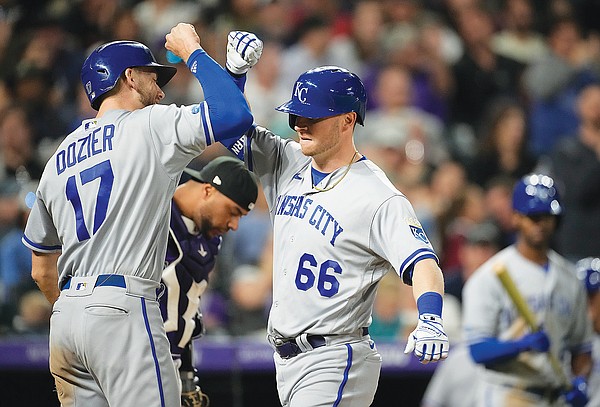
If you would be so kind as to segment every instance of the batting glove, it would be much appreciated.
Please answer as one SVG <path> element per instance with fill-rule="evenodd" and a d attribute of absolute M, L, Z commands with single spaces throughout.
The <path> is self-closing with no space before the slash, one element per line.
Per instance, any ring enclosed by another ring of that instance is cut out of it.
<path fill-rule="evenodd" d="M 543 353 L 548 351 L 550 347 L 550 343 L 549 339 L 547 335 L 542 329 L 538 331 L 534 332 L 523 336 L 520 341 L 524 349 L 533 351 Z"/>
<path fill-rule="evenodd" d="M 261 56 L 263 48 L 263 43 L 255 34 L 243 31 L 231 31 L 228 36 L 227 55 L 226 68 L 232 73 L 238 75 L 243 75 L 252 67 L 257 63 Z"/>
<path fill-rule="evenodd" d="M 431 361 L 436 361 L 447 358 L 448 354 L 449 346 L 448 338 L 443 329 L 443 322 L 441 317 L 431 314 L 421 314 L 416 329 L 409 335 L 407 344 L 404 352 L 409 353 L 414 352 L 421 362 L 425 365 Z"/>
<path fill-rule="evenodd" d="M 572 389 L 564 393 L 565 400 L 569 406 L 576 407 L 581 407 L 585 406 L 588 402 L 587 391 L 587 384 L 584 377 L 578 376 L 573 379 L 572 384 Z"/>

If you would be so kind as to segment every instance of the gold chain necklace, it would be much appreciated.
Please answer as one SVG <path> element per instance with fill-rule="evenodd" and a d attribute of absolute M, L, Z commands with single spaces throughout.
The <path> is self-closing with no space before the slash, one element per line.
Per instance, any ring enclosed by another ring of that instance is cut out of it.
<path fill-rule="evenodd" d="M 340 183 L 345 177 L 349 171 L 352 164 L 353 164 L 354 160 L 359 153 L 356 149 L 350 161 L 341 177 L 334 183 L 331 185 L 325 188 L 320 188 L 315 185 L 313 185 L 313 189 L 318 190 L 316 191 L 323 192 L 328 191 L 332 189 Z"/>

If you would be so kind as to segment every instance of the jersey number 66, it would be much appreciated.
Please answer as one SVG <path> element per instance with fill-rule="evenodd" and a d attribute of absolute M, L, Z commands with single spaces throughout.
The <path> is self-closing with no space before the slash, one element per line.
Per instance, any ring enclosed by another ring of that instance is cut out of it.
<path fill-rule="evenodd" d="M 313 287 L 316 279 L 314 270 L 318 269 L 318 275 L 317 288 L 320 294 L 325 297 L 333 297 L 339 290 L 339 282 L 333 274 L 327 274 L 330 270 L 334 273 L 341 274 L 342 270 L 338 262 L 334 260 L 327 260 L 323 262 L 319 266 L 317 261 L 313 255 L 305 252 L 300 259 L 295 280 L 296 285 L 299 290 L 306 291 Z"/>

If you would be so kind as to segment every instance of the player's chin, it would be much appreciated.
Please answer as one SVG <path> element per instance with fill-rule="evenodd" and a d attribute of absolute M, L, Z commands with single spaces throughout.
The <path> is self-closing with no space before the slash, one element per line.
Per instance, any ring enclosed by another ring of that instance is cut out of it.
<path fill-rule="evenodd" d="M 310 156 L 314 154 L 314 151 L 315 147 L 314 142 L 310 139 L 300 137 L 299 142 L 303 154 Z"/>

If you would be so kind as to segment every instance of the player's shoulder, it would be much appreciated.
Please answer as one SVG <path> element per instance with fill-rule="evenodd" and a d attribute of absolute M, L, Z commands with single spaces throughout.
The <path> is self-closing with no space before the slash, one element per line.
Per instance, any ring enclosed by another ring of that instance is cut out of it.
<path fill-rule="evenodd" d="M 366 157 L 355 164 L 359 170 L 357 172 L 356 170 L 357 184 L 360 185 L 361 192 L 365 195 L 386 199 L 395 196 L 401 197 L 406 200 L 406 197 L 390 180 L 382 169 Z"/>

